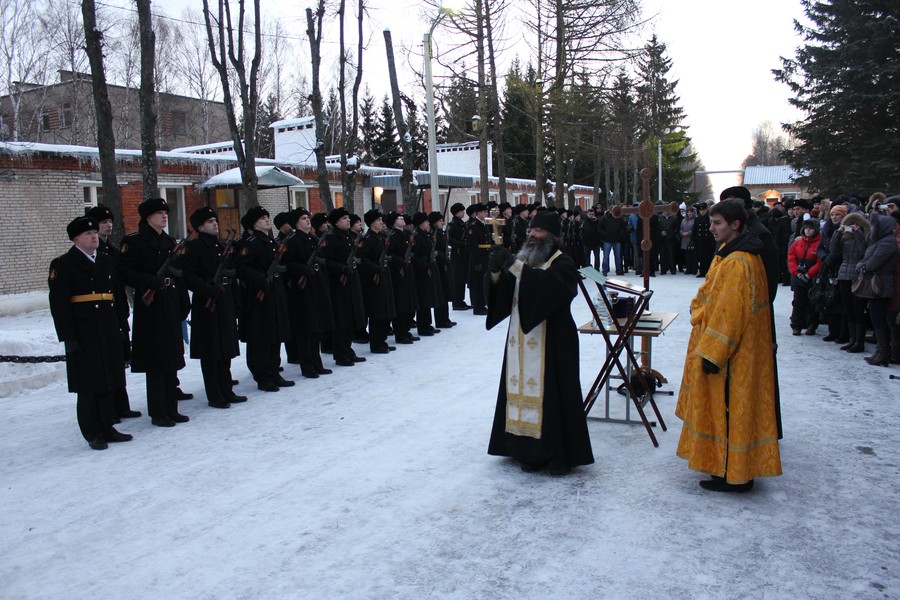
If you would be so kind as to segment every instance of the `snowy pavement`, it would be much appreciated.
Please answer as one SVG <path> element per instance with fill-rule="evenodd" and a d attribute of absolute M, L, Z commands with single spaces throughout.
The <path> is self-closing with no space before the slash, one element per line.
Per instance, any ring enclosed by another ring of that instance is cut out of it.
<path fill-rule="evenodd" d="M 275 395 L 256 392 L 242 356 L 234 361 L 234 373 L 250 401 L 226 411 L 207 408 L 196 360 L 180 373 L 182 388 L 198 397 L 180 405 L 191 421 L 171 429 L 153 428 L 146 416 L 120 425 L 136 439 L 101 452 L 88 450 L 75 421 L 74 396 L 67 393 L 61 365 L 7 366 L 0 373 L 0 411 L 0 598 L 30 599 L 485 598 L 900 598 L 900 477 L 900 381 L 887 379 L 900 369 L 873 367 L 817 337 L 791 337 L 787 322 L 791 292 L 782 286 L 776 303 L 784 428 L 782 477 L 758 481 L 752 493 L 736 496 L 703 492 L 696 483 L 702 478 L 674 455 L 681 423 L 674 415 L 674 397 L 656 397 L 669 431 L 656 431 L 661 447 L 654 448 L 642 427 L 588 420 L 596 463 L 562 478 L 523 473 L 514 462 L 486 455 L 505 335 L 505 323 L 486 333 L 482 318 L 455 311 L 458 327 L 385 356 L 369 356 L 367 348 L 355 347 L 368 362 L 316 380 L 301 379 L 298 368 L 289 364 L 284 375 L 298 384 Z M 689 329 L 686 311 L 700 279 L 680 275 L 653 278 L 653 310 L 683 313 L 654 346 L 654 365 L 677 391 Z M 58 353 L 48 311 L 0 318 L 0 355 L 13 348 Z M 602 339 L 581 337 L 582 386 L 586 392 L 602 360 Z M 146 413 L 143 377 L 128 374 L 133 407 Z M 583 297 L 572 306 L 579 325 L 590 319 Z M 32 384 L 13 384 L 22 368 L 32 369 Z"/>

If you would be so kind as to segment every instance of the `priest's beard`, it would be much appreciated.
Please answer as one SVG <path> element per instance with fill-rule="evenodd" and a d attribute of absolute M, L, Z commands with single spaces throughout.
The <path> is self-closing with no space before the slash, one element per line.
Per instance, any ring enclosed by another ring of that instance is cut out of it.
<path fill-rule="evenodd" d="M 537 267 L 544 264 L 557 249 L 557 238 L 551 234 L 549 234 L 542 239 L 531 237 L 528 238 L 516 257 L 530 267 Z"/>

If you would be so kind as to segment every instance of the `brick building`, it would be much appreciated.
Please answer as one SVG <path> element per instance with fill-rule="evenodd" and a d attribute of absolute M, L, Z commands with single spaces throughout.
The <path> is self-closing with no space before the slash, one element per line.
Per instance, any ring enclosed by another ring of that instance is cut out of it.
<path fill-rule="evenodd" d="M 18 119 L 18 140 L 55 144 L 96 145 L 96 123 L 90 74 L 59 70 L 59 82 L 46 85 L 18 83 L 12 95 L 0 96 L 0 139 L 13 140 L 14 99 L 19 102 Z M 166 150 L 181 146 L 190 146 L 229 138 L 229 132 L 224 104 L 160 92 L 157 103 L 158 121 L 157 141 L 159 149 Z M 113 113 L 114 132 L 117 148 L 140 149 L 139 89 L 108 84 L 108 91 Z"/>

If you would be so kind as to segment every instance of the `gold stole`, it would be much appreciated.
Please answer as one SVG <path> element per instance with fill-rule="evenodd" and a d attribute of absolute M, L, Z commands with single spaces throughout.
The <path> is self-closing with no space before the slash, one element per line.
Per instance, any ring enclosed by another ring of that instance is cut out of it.
<path fill-rule="evenodd" d="M 541 322 L 527 334 L 523 332 L 519 316 L 519 292 L 523 265 L 522 261 L 517 261 L 509 270 L 516 278 L 507 342 L 506 363 L 506 432 L 515 435 L 540 439 L 542 427 L 546 329 L 546 322 Z M 538 268 L 547 269 L 562 252 L 556 251 L 549 260 Z"/>

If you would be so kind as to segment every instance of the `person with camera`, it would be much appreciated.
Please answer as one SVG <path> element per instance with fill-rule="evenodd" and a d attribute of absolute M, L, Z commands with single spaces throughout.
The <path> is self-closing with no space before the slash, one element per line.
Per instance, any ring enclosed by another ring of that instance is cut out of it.
<path fill-rule="evenodd" d="M 790 318 L 790 322 L 793 335 L 801 335 L 805 327 L 805 335 L 815 335 L 818 324 L 818 317 L 811 308 L 809 300 L 809 289 L 812 281 L 818 274 L 821 268 L 821 262 L 817 253 L 819 242 L 821 238 L 818 219 L 807 219 L 803 224 L 801 235 L 791 245 L 788 252 L 788 265 L 791 276 L 791 286 L 793 293 L 792 313 Z"/>

